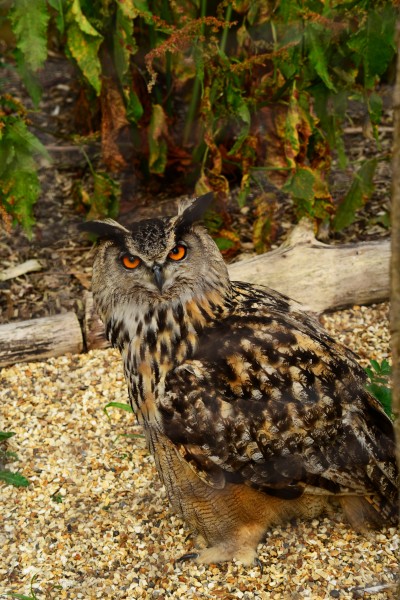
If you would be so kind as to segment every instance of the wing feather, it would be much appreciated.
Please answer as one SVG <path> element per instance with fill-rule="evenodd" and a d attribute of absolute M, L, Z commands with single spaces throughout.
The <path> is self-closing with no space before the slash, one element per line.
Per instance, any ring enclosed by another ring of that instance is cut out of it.
<path fill-rule="evenodd" d="M 200 477 L 213 486 L 221 487 L 221 473 L 226 481 L 241 481 L 258 487 L 272 494 L 287 498 L 300 496 L 306 488 L 333 494 L 377 494 L 395 500 L 397 494 L 393 431 L 390 421 L 379 404 L 364 388 L 364 373 L 351 352 L 338 345 L 312 318 L 292 309 L 288 300 L 278 295 L 266 298 L 265 293 L 242 285 L 239 307 L 221 324 L 204 331 L 194 357 L 169 374 L 166 381 L 166 393 L 159 406 L 163 430 Z"/>

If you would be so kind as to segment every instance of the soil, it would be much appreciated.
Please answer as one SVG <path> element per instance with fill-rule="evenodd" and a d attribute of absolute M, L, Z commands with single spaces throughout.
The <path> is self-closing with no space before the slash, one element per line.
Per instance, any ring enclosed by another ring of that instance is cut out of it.
<path fill-rule="evenodd" d="M 77 224 L 85 218 L 83 212 L 78 212 L 72 191 L 77 183 L 89 181 L 89 167 L 84 154 L 72 140 L 79 114 L 79 74 L 63 57 L 52 54 L 42 75 L 43 96 L 38 110 L 31 113 L 32 130 L 46 146 L 51 158 L 51 164 L 41 158 L 40 167 L 42 194 L 35 207 L 36 224 L 30 238 L 17 226 L 9 233 L 0 224 L 0 271 L 36 257 L 43 269 L 0 283 L 0 324 L 71 311 L 83 318 L 83 292 L 90 287 L 91 260 L 91 243 L 77 231 Z M 384 95 L 385 109 L 380 135 L 381 154 L 385 153 L 388 159 L 379 162 L 375 180 L 375 191 L 371 199 L 357 215 L 356 221 L 344 231 L 336 233 L 322 227 L 319 232 L 319 238 L 328 243 L 354 242 L 388 236 L 385 220 L 390 209 L 390 183 L 391 179 L 390 154 L 392 131 L 391 89 L 387 88 Z M 182 192 L 178 182 L 167 182 L 160 178 L 148 182 L 142 181 L 134 173 L 119 174 L 122 190 L 121 209 L 119 219 L 126 226 L 136 220 L 173 212 L 179 196 Z M 227 207 L 231 220 L 231 228 L 238 234 L 240 241 L 238 254 L 254 255 L 252 228 L 256 217 L 254 201 L 259 189 L 256 184 L 246 206 L 240 210 L 233 193 Z M 378 148 L 365 127 L 365 116 L 357 107 L 346 125 L 345 144 L 351 161 L 373 156 Z M 276 225 L 270 248 L 280 244 L 296 221 L 295 209 L 289 198 L 278 192 L 279 203 L 274 214 Z M 5 79 L 4 91 L 13 94 L 28 107 L 33 106 L 14 73 L 10 71 Z M 336 199 L 342 198 L 351 180 L 351 172 L 334 169 L 332 173 L 333 192 Z M 100 141 L 97 137 L 85 150 L 94 166 L 100 169 Z"/>

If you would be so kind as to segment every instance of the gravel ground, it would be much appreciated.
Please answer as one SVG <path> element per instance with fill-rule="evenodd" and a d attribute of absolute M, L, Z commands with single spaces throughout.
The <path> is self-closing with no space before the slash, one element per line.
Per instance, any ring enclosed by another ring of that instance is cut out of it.
<path fill-rule="evenodd" d="M 126 392 L 119 357 L 113 349 L 72 356 L 65 356 L 40 363 L 22 364 L 3 369 L 0 374 L 0 398 L 3 416 L 0 429 L 15 432 L 8 449 L 18 453 L 20 461 L 7 465 L 12 470 L 19 470 L 32 481 L 29 488 L 0 487 L 0 598 L 5 590 L 28 595 L 32 577 L 37 576 L 32 588 L 40 599 L 128 599 L 201 598 L 250 599 L 396 598 L 395 581 L 399 555 L 399 536 L 393 528 L 365 534 L 356 533 L 341 521 L 340 515 L 275 528 L 267 533 L 266 543 L 259 545 L 259 556 L 265 568 L 262 575 L 258 567 L 246 568 L 237 563 L 206 567 L 188 562 L 175 567 L 174 560 L 190 549 L 191 542 L 185 540 L 188 532 L 182 521 L 172 514 L 143 439 L 120 437 L 125 433 L 141 433 L 131 414 L 114 408 L 109 409 L 110 420 L 102 410 L 109 401 L 126 402 Z M 366 358 L 382 359 L 389 356 L 389 336 L 387 326 L 387 304 L 368 308 L 360 307 L 325 316 L 324 323 L 329 330 Z"/>

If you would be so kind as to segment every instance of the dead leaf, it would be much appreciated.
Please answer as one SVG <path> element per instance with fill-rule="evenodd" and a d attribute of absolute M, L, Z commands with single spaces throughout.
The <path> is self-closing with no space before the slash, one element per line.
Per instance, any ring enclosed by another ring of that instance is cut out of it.
<path fill-rule="evenodd" d="M 88 274 L 74 269 L 69 269 L 69 274 L 73 275 L 81 284 L 84 288 L 89 290 L 91 287 L 91 278 Z"/>
<path fill-rule="evenodd" d="M 275 194 L 271 193 L 261 193 L 254 201 L 256 218 L 253 225 L 253 242 L 255 250 L 259 254 L 266 252 L 271 249 L 271 244 L 274 240 L 276 236 L 278 227 L 277 221 L 275 217 L 275 213 L 277 208 L 277 200 Z"/>
<path fill-rule="evenodd" d="M 111 171 L 121 171 L 127 167 L 127 162 L 121 151 L 122 147 L 132 145 L 130 138 L 130 126 L 126 116 L 126 110 L 121 93 L 113 79 L 104 77 L 100 97 L 102 116 L 101 123 L 102 155 L 104 162 Z"/>

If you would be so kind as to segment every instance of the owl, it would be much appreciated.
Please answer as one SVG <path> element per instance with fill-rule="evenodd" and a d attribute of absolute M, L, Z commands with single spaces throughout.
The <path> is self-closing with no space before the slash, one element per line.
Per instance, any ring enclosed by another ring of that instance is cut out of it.
<path fill-rule="evenodd" d="M 270 527 L 293 518 L 312 518 L 338 504 L 354 527 L 375 527 L 396 522 L 398 513 L 397 475 L 393 427 L 378 401 L 365 390 L 365 374 L 351 351 L 336 343 L 313 318 L 302 311 L 300 305 L 271 289 L 230 280 L 222 255 L 200 221 L 212 200 L 212 193 L 182 204 L 176 216 L 138 221 L 130 230 L 110 219 L 85 223 L 81 228 L 98 236 L 92 283 L 94 302 L 112 345 L 120 350 L 132 408 L 144 429 L 146 439 L 171 504 L 197 536 L 196 549 L 180 558 L 205 563 L 217 563 L 235 558 L 248 566 L 257 560 L 257 547 Z"/>

